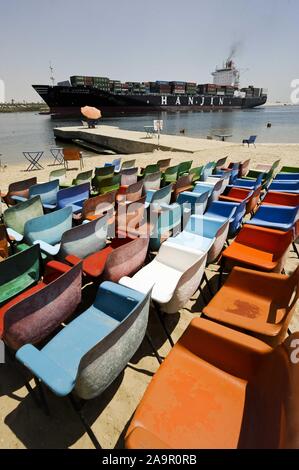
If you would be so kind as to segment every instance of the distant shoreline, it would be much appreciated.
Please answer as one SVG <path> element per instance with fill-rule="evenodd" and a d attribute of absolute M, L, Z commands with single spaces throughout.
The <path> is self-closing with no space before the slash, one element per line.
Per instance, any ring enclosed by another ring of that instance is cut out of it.
<path fill-rule="evenodd" d="M 25 112 L 48 112 L 50 111 L 46 104 L 42 103 L 1 103 L 0 106 L 0 113 L 6 113 Z"/>

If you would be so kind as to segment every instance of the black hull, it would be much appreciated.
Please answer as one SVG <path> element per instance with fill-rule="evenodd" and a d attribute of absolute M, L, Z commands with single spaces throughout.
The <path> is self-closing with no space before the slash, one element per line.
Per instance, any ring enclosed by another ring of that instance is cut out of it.
<path fill-rule="evenodd" d="M 50 108 L 51 114 L 55 118 L 66 117 L 81 117 L 80 108 L 84 106 L 93 106 L 102 110 L 102 116 L 118 116 L 132 114 L 141 114 L 161 112 L 193 111 L 197 112 L 202 111 L 228 111 L 236 109 L 245 109 L 257 107 L 266 103 L 267 96 L 251 97 L 242 98 L 226 95 L 222 96 L 214 95 L 162 95 L 158 94 L 130 95 L 121 95 L 103 92 L 95 88 L 79 87 L 73 87 L 33 85 L 33 87 Z"/>

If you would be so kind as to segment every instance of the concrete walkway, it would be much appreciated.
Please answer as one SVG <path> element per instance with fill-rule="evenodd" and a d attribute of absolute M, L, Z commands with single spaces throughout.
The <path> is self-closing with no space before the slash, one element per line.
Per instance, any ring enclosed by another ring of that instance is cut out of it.
<path fill-rule="evenodd" d="M 65 140 L 79 139 L 89 143 L 113 150 L 117 153 L 128 154 L 150 152 L 158 148 L 158 138 L 156 134 L 151 138 L 146 137 L 146 133 L 142 132 L 125 130 L 112 126 L 100 125 L 95 129 L 91 129 L 81 126 L 55 128 L 54 133 L 55 137 Z M 223 142 L 214 140 L 162 134 L 160 137 L 160 150 L 177 151 L 192 153 L 204 150 L 215 149 L 223 149 L 238 145 L 238 144 L 230 142 Z"/>

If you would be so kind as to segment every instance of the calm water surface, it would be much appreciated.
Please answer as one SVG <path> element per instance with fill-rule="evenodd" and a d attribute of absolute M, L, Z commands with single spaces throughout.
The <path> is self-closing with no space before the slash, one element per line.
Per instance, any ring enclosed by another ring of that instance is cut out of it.
<path fill-rule="evenodd" d="M 103 124 L 117 126 L 124 129 L 133 130 L 143 130 L 143 125 L 152 125 L 153 119 L 160 118 L 164 120 L 164 133 L 171 134 L 180 134 L 180 130 L 185 129 L 185 136 L 205 138 L 209 135 L 220 133 L 232 134 L 231 141 L 238 142 L 252 134 L 258 134 L 257 142 L 264 143 L 278 142 L 283 143 L 299 143 L 299 106 L 273 106 L 250 110 L 243 110 L 228 112 L 204 112 L 200 113 L 190 112 L 165 113 L 142 116 L 136 116 L 104 119 L 100 120 Z M 49 149 L 60 144 L 54 140 L 53 128 L 66 125 L 78 125 L 81 121 L 54 121 L 48 116 L 43 116 L 36 113 L 14 113 L 10 114 L 0 114 L 0 151 L 2 162 L 23 162 L 22 151 L 44 150 L 46 155 L 50 154 Z M 272 128 L 266 128 L 267 122 L 271 122 Z"/>

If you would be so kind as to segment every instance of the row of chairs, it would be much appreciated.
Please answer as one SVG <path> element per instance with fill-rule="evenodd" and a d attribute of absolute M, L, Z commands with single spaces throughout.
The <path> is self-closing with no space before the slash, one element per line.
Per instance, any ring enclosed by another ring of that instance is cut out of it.
<path fill-rule="evenodd" d="M 258 214 L 265 204 L 256 211 L 260 199 L 252 196 L 258 188 L 251 187 L 241 201 L 219 201 L 224 193 L 232 190 L 227 183 L 231 182 L 232 168 L 218 169 L 214 161 L 209 167 L 205 166 L 204 181 L 191 181 L 189 172 L 189 189 L 178 191 L 173 202 L 174 190 L 171 184 L 150 190 L 150 196 L 146 192 L 141 203 L 144 215 L 148 212 L 169 213 L 161 227 L 161 239 L 156 248 L 158 252 L 155 258 L 143 267 L 148 255 L 148 224 L 139 223 L 135 232 L 125 223 L 122 228 L 126 238 L 108 240 L 109 221 L 116 217 L 111 213 L 91 214 L 91 221 L 73 227 L 71 207 L 67 206 L 61 210 L 28 218 L 24 224 L 36 224 L 36 220 L 44 218 L 33 231 L 35 238 L 27 248 L 1 262 L 5 279 L 0 308 L 3 327 L 2 337 L 11 350 L 16 351 L 16 358 L 23 363 L 57 395 L 66 396 L 72 392 L 84 399 L 92 398 L 103 391 L 126 365 L 145 337 L 152 343 L 146 332 L 150 301 L 152 300 L 169 340 L 173 343 L 164 321 L 163 313 L 174 313 L 180 309 L 201 285 L 207 263 L 217 262 L 222 251 L 221 262 L 222 270 L 228 270 L 231 263 L 272 273 L 282 269 L 288 248 L 293 239 L 296 216 L 291 227 L 284 231 L 245 224 L 242 229 L 245 212 Z M 142 402 L 127 434 L 127 446 L 138 447 L 142 438 L 146 444 L 157 446 L 161 441 L 169 446 L 175 446 L 175 432 L 165 435 L 157 424 L 159 410 L 150 412 L 149 419 L 156 423 L 154 428 L 148 427 L 146 415 L 149 407 Z M 81 300 L 82 270 L 84 282 L 94 266 L 103 268 L 97 279 L 102 283 L 92 306 L 68 323 Z M 63 227 L 58 251 L 47 253 L 47 239 L 41 240 L 57 230 L 61 223 L 49 226 L 44 223 L 63 211 L 68 212 L 69 227 Z M 190 326 L 185 335 L 188 344 L 191 329 L 192 344 L 203 343 L 203 350 L 213 347 L 201 338 L 194 340 L 194 330 L 209 330 L 207 336 L 219 338 L 225 329 L 229 337 L 234 333 L 219 324 L 220 334 L 216 323 L 206 327 L 208 320 L 200 320 L 200 327 Z M 281 310 L 298 286 L 298 271 L 291 280 L 284 276 L 287 293 L 283 295 L 279 305 Z M 169 367 L 180 367 L 170 359 L 183 348 L 179 341 L 159 371 L 155 381 L 159 383 L 159 373 Z M 174 212 L 169 210 L 170 205 L 181 223 L 184 216 L 183 231 L 168 230 L 168 222 L 175 219 Z M 191 426 L 185 440 L 200 446 L 201 430 L 195 432 Z M 62 322 L 67 324 L 41 350 L 36 347 L 58 328 Z M 293 311 L 293 304 L 285 316 L 280 311 L 282 328 L 274 336 L 286 328 Z M 4 219 L 9 230 L 6 213 L 32 201 L 30 199 L 4 211 Z M 242 334 L 238 344 L 247 344 L 249 352 L 251 345 L 248 335 Z M 236 240 L 222 252 L 227 237 L 233 238 L 238 233 Z M 119 257 L 106 268 L 107 261 L 118 249 Z M 231 440 L 223 441 L 224 446 L 236 445 L 237 432 Z M 54 259 L 41 261 L 40 248 Z M 126 202 L 127 192 L 113 195 L 121 197 L 120 205 Z M 229 401 L 223 412 L 233 415 Z M 228 389 L 228 396 L 235 396 L 235 387 Z M 203 404 L 197 408 L 200 412 L 208 403 L 202 397 Z M 164 385 L 170 396 L 177 391 L 168 387 Z M 20 240 L 14 247 L 18 251 L 24 240 Z M 153 410 L 160 401 L 156 399 L 150 406 Z M 181 381 L 183 401 L 186 384 Z M 34 202 L 43 210 L 38 196 Z M 186 414 L 185 409 L 183 415 L 173 415 L 182 420 Z M 146 197 L 150 198 L 148 210 L 145 203 Z M 157 360 L 162 361 L 154 347 Z M 207 369 L 206 380 L 212 376 Z M 252 210 L 247 205 L 251 197 Z M 206 437 L 211 443 L 214 435 Z M 21 209 L 15 218 L 19 221 Z M 140 420 L 142 429 L 135 424 Z M 240 409 L 236 419 L 242 417 Z M 269 258 L 275 261 L 270 267 Z M 68 302 L 72 295 L 73 303 Z M 220 419 L 221 423 L 231 424 Z M 226 282 L 219 293 L 226 287 Z"/>

